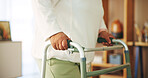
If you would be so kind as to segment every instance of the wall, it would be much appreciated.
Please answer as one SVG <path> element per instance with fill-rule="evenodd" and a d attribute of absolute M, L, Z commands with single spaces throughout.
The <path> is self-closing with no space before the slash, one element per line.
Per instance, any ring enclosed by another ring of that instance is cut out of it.
<path fill-rule="evenodd" d="M 148 7 L 147 9 L 148 5 L 148 0 L 135 0 L 135 23 L 137 24 L 142 28 L 143 25 L 146 20 L 148 21 Z"/>
<path fill-rule="evenodd" d="M 143 25 L 146 20 L 148 20 L 148 7 L 147 9 L 148 5 L 148 0 L 135 0 L 135 23 L 139 25 L 140 29 L 142 29 Z M 144 74 L 144 78 L 148 78 L 148 73 L 147 75 L 148 70 L 148 66 L 147 68 L 148 62 L 148 57 L 147 59 L 148 51 L 148 47 L 143 47 L 143 62 Z M 140 78 L 140 71 L 138 74 L 138 78 Z"/>
<path fill-rule="evenodd" d="M 37 65 L 31 54 L 32 45 L 33 35 L 33 31 L 34 33 L 33 28 L 34 30 L 33 25 L 34 21 L 33 16 L 32 5 L 31 0 L 0 0 L 0 21 L 8 21 L 10 22 L 11 34 L 12 41 L 22 41 L 22 70 L 23 78 L 37 78 L 35 77 L 29 77 L 32 76 L 36 76 L 40 77 L 39 75 L 39 71 L 37 67 Z"/>
<path fill-rule="evenodd" d="M 125 0 L 109 0 L 109 18 L 108 16 L 109 22 L 108 21 L 109 25 L 108 23 L 110 29 L 111 25 L 111 23 L 116 20 L 118 19 L 123 25 L 124 10 L 124 3 L 123 5 L 124 1 Z"/>
<path fill-rule="evenodd" d="M 8 6 L 7 5 L 7 0 L 0 0 L 0 20 L 6 20 L 8 15 L 7 12 L 8 14 L 7 9 Z"/>
<path fill-rule="evenodd" d="M 124 5 L 124 0 L 109 0 L 109 27 L 110 27 L 112 22 L 117 19 L 118 19 L 122 22 L 120 23 L 123 23 L 124 7 L 123 9 Z M 135 0 L 135 20 L 134 20 L 136 24 L 138 24 L 140 28 L 141 30 L 143 26 L 143 25 L 146 20 L 148 20 L 148 7 L 147 9 L 148 5 L 148 0 Z M 147 75 L 148 70 L 148 66 L 147 68 L 148 62 L 148 57 L 147 59 L 148 53 L 148 47 L 143 47 L 143 59 L 144 73 L 144 78 L 148 78 L 148 73 Z M 138 72 L 138 78 L 140 78 L 140 72 Z"/>

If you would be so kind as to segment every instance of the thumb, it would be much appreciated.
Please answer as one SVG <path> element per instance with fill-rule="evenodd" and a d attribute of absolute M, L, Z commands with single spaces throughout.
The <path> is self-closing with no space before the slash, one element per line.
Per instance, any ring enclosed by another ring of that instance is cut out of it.
<path fill-rule="evenodd" d="M 67 39 L 67 40 L 71 40 L 68 36 Z"/>
<path fill-rule="evenodd" d="M 107 37 L 106 40 L 110 45 L 111 43 L 110 37 Z"/>

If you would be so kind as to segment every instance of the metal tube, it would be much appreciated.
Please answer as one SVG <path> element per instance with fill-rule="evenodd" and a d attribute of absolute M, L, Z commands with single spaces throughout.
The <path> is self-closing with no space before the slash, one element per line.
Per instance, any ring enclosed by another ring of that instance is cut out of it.
<path fill-rule="evenodd" d="M 93 48 L 84 48 L 84 52 L 88 52 L 99 51 L 104 51 L 109 50 L 122 49 L 123 47 L 123 45 L 116 45 L 112 46 L 105 47 Z M 75 48 L 70 48 L 67 50 L 75 52 L 80 52 Z"/>
<path fill-rule="evenodd" d="M 70 42 L 70 45 L 74 46 L 74 47 L 78 49 L 76 50 L 78 50 L 80 54 L 80 58 L 84 58 L 85 56 L 84 51 L 82 47 L 82 46 L 77 43 L 73 42 Z"/>
<path fill-rule="evenodd" d="M 114 39 L 111 41 L 122 44 L 124 46 L 125 52 L 124 50 L 126 60 L 127 61 L 125 62 L 130 64 L 130 59 L 129 52 L 127 45 L 121 40 Z M 132 78 L 131 74 L 131 70 L 130 65 L 127 67 L 127 78 Z"/>
<path fill-rule="evenodd" d="M 127 60 L 127 64 L 118 66 L 116 67 L 109 68 L 102 70 L 90 72 L 87 73 L 86 70 L 86 60 L 85 56 L 84 51 L 86 52 L 97 51 L 112 50 L 117 49 L 122 49 L 124 45 L 125 51 L 128 51 L 128 47 L 127 46 L 123 41 L 119 40 L 113 39 L 113 42 L 117 42 L 123 44 L 121 45 L 111 46 L 107 47 L 95 48 L 84 48 L 80 45 L 79 44 L 74 42 L 70 42 L 70 45 L 74 46 L 76 48 L 71 49 L 67 49 L 70 51 L 79 52 L 80 54 L 80 58 L 82 59 L 81 62 L 81 75 L 82 73 L 81 77 L 84 78 L 86 78 L 86 76 L 90 77 L 88 76 L 94 76 L 107 73 L 109 72 L 118 70 L 128 67 L 129 72 L 130 70 L 129 64 L 130 66 L 129 61 L 130 60 Z M 46 63 L 47 53 L 48 47 L 51 45 L 49 44 L 48 44 L 45 49 L 44 55 L 42 56 L 44 56 L 42 60 L 42 67 L 41 74 L 41 78 L 45 78 Z M 129 59 L 129 54 L 124 53 L 126 54 L 128 59 Z M 84 59 L 85 57 L 85 61 Z"/>
<path fill-rule="evenodd" d="M 129 51 L 127 50 L 124 51 L 126 59 L 126 63 L 130 63 L 130 60 Z M 127 78 L 132 78 L 131 74 L 131 70 L 130 65 L 127 69 Z"/>
<path fill-rule="evenodd" d="M 85 52 L 96 51 L 102 51 L 111 50 L 118 49 L 122 49 L 124 47 L 121 45 L 115 45 L 113 46 L 104 47 L 94 48 L 85 48 L 84 50 Z"/>
<path fill-rule="evenodd" d="M 123 45 L 126 51 L 128 51 L 128 47 L 127 46 L 122 40 L 115 39 L 111 40 L 115 43 L 119 43 Z"/>
<path fill-rule="evenodd" d="M 121 65 L 114 67 L 108 68 L 101 70 L 91 72 L 87 72 L 87 77 L 95 76 L 104 74 L 114 71 L 120 70 L 124 68 L 126 68 L 130 66 L 129 62 L 128 64 Z"/>
<path fill-rule="evenodd" d="M 81 74 L 81 78 L 87 78 L 86 65 L 86 58 L 81 58 L 80 64 Z"/>
<path fill-rule="evenodd" d="M 43 52 L 42 64 L 41 77 L 41 78 L 45 78 L 46 66 L 46 62 L 47 54 L 48 46 L 49 48 L 50 44 L 48 44 L 45 49 L 44 54 Z"/>
<path fill-rule="evenodd" d="M 80 62 L 81 74 L 81 78 L 87 78 L 87 77 L 86 73 L 87 75 L 86 68 L 86 60 L 83 48 L 82 49 L 82 45 L 81 47 L 78 43 L 70 42 L 70 45 L 75 46 L 73 47 L 77 48 L 78 52 L 79 50 L 81 61 Z"/>
<path fill-rule="evenodd" d="M 111 41 L 122 44 L 123 45 L 125 49 L 124 54 L 125 52 L 126 63 L 130 63 L 130 59 L 129 52 L 127 45 L 122 41 L 120 40 L 114 39 Z M 127 68 L 127 78 L 132 78 L 131 73 L 131 69 L 129 65 Z"/>

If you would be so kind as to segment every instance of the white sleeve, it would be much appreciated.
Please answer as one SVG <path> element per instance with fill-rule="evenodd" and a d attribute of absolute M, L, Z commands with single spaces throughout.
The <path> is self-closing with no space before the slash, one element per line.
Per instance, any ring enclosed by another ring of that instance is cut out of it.
<path fill-rule="evenodd" d="M 102 29 L 100 30 L 105 29 L 107 30 L 107 28 L 105 24 L 104 19 L 102 17 L 101 23 L 99 27 L 99 29 Z"/>
<path fill-rule="evenodd" d="M 45 37 L 46 35 L 45 39 L 46 39 L 59 32 L 62 32 L 60 27 L 58 23 L 57 24 L 56 16 L 54 14 L 54 10 L 53 9 L 55 8 L 53 8 L 51 0 L 32 0 L 33 7 L 35 14 L 35 19 L 37 17 L 41 17 L 36 19 L 38 19 L 37 23 L 38 22 L 40 22 L 42 26 L 39 27 L 42 29 L 42 34 L 44 32 Z"/>
<path fill-rule="evenodd" d="M 100 12 L 102 12 L 102 16 L 101 20 L 100 24 L 101 23 L 99 27 L 99 30 L 103 30 L 101 29 L 106 30 L 107 30 L 107 28 L 105 24 L 103 16 L 104 16 L 104 10 L 102 2 L 101 3 L 101 8 L 100 6 L 101 10 Z"/>

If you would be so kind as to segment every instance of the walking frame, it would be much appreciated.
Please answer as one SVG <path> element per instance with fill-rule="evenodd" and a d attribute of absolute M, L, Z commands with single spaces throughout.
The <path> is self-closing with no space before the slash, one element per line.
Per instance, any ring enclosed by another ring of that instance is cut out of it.
<path fill-rule="evenodd" d="M 81 61 L 80 59 L 80 64 L 81 78 L 86 78 L 88 77 L 100 75 L 109 73 L 110 72 L 121 70 L 125 68 L 127 69 L 127 78 L 132 78 L 131 75 L 130 61 L 129 52 L 127 45 L 121 40 L 117 39 L 112 39 L 110 40 L 114 43 L 117 43 L 113 46 L 104 47 L 94 48 L 85 48 L 78 44 L 79 43 L 68 41 L 68 45 L 70 45 L 70 48 L 67 49 L 71 52 L 78 52 L 80 53 L 80 57 Z M 113 67 L 100 70 L 90 72 L 86 72 L 86 59 L 84 51 L 85 52 L 100 51 L 111 50 L 120 49 L 124 48 L 124 52 L 126 61 L 126 64 L 124 64 L 117 66 Z M 45 49 L 45 50 L 42 61 L 42 67 L 41 74 L 41 78 L 45 78 L 46 65 L 47 55 L 47 51 L 50 45 L 51 44 L 48 44 Z M 101 38 L 100 37 L 98 42 L 100 42 L 98 43 L 105 42 L 107 41 Z M 120 44 L 117 44 L 118 43 Z"/>

